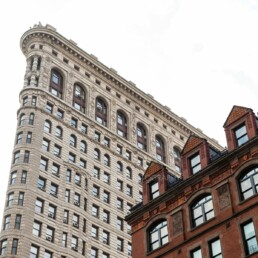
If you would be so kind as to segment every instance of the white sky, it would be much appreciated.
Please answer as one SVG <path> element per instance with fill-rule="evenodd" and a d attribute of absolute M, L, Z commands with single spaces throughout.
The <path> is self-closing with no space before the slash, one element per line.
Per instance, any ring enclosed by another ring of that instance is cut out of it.
<path fill-rule="evenodd" d="M 226 146 L 223 126 L 224 122 L 233 105 L 239 105 L 252 108 L 254 112 L 258 112 L 258 0 L 252 0 L 122 0 L 21 0 L 0 1 L 0 25 L 1 37 L 0 44 L 1 54 L 0 69 L 1 75 L 0 114 L 2 122 L 0 128 L 1 141 L 0 158 L 1 181 L 0 186 L 0 220 L 1 222 L 16 130 L 16 113 L 19 106 L 18 99 L 19 93 L 22 88 L 25 71 L 25 59 L 20 50 L 19 44 L 20 38 L 25 31 L 40 21 L 44 26 L 47 22 L 53 26 L 64 36 L 77 42 L 78 46 L 90 54 L 94 54 L 104 64 L 117 70 L 119 74 L 127 80 L 131 80 L 142 90 L 153 95 L 161 104 L 169 106 L 174 113 L 185 118 L 194 126 L 202 129 L 204 133 L 213 138 L 217 139 L 222 146 Z"/>

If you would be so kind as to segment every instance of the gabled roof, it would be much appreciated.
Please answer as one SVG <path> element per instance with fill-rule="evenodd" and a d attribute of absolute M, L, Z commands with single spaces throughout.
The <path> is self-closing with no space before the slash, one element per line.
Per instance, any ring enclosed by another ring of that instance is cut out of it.
<path fill-rule="evenodd" d="M 149 165 L 144 174 L 144 178 L 143 179 L 145 180 L 158 172 L 164 168 L 165 168 L 165 166 L 157 162 L 151 161 L 150 165 Z"/>
<path fill-rule="evenodd" d="M 234 105 L 231 110 L 223 126 L 224 128 L 236 121 L 251 111 L 252 111 L 252 109 L 240 106 L 238 106 Z"/>
<path fill-rule="evenodd" d="M 183 155 L 188 152 L 190 151 L 202 143 L 204 142 L 202 141 L 207 141 L 203 138 L 201 138 L 197 136 L 193 135 L 191 135 L 188 139 L 181 153 L 181 155 Z"/>

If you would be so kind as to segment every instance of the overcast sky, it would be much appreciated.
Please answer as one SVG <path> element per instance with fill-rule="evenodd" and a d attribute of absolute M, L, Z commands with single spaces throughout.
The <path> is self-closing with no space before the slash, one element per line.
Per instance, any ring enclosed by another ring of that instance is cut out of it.
<path fill-rule="evenodd" d="M 56 28 L 62 35 L 77 42 L 78 46 L 90 54 L 94 54 L 104 64 L 117 70 L 119 74 L 127 80 L 133 81 L 141 90 L 154 96 L 161 104 L 169 106 L 174 113 L 185 118 L 194 126 L 203 130 L 209 137 L 217 139 L 222 146 L 226 146 L 223 127 L 224 122 L 233 105 L 239 105 L 252 108 L 254 112 L 258 112 L 258 1 L 254 0 L 110 0 L 46 0 L 42 1 L 34 0 L 0 1 L 0 20 L 1 38 L 0 42 L 1 56 L 0 66 L 1 78 L 0 111 L 1 120 L 0 133 L 2 141 L 0 169 L 1 173 L 0 194 L 0 220 L 1 222 L 16 130 L 16 113 L 19 106 L 18 97 L 23 85 L 23 79 L 25 72 L 25 59 L 20 50 L 20 38 L 25 31 L 40 21 L 43 25 L 50 24 Z"/>

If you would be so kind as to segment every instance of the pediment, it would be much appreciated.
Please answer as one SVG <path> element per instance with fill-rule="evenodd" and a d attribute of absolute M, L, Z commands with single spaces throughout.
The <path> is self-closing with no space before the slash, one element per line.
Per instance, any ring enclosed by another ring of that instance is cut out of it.
<path fill-rule="evenodd" d="M 149 178 L 153 175 L 157 173 L 165 167 L 162 164 L 155 162 L 152 161 L 149 166 L 146 170 L 144 176 L 144 180 L 148 179 Z"/>
<path fill-rule="evenodd" d="M 198 146 L 202 143 L 203 143 L 204 139 L 197 136 L 191 135 L 188 139 L 181 153 L 181 155 L 183 155 L 188 152 L 192 150 Z"/>

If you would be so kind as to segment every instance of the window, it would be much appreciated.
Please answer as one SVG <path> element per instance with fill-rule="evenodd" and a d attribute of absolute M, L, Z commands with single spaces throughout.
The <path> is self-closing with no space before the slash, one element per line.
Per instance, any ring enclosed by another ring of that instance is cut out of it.
<path fill-rule="evenodd" d="M 244 200 L 245 200 L 254 195 L 258 193 L 258 167 L 252 168 L 254 169 L 249 170 L 241 176 L 239 180 L 241 195 L 241 199 Z"/>
<path fill-rule="evenodd" d="M 46 179 L 42 177 L 39 177 L 38 180 L 37 187 L 42 190 L 45 191 L 46 187 Z"/>
<path fill-rule="evenodd" d="M 98 239 L 98 232 L 99 228 L 97 226 L 93 225 L 92 224 L 91 236 L 96 239 Z"/>
<path fill-rule="evenodd" d="M 80 144 L 80 151 L 84 153 L 88 152 L 87 151 L 87 145 L 85 141 L 81 141 Z"/>
<path fill-rule="evenodd" d="M 35 207 L 35 211 L 39 213 L 43 213 L 44 203 L 44 201 L 38 198 L 36 200 Z"/>
<path fill-rule="evenodd" d="M 190 157 L 189 162 L 190 160 L 190 167 L 192 174 L 194 174 L 200 171 L 201 169 L 200 157 L 199 153 L 195 154 L 194 156 Z"/>
<path fill-rule="evenodd" d="M 99 123 L 105 126 L 107 126 L 107 107 L 105 102 L 100 98 L 96 98 L 96 102 L 95 115 L 95 120 Z"/>
<path fill-rule="evenodd" d="M 63 247 L 67 247 L 67 233 L 65 232 L 63 232 L 62 237 L 62 245 Z"/>
<path fill-rule="evenodd" d="M 63 132 L 61 127 L 57 126 L 55 130 L 55 136 L 61 139 L 62 139 L 62 136 Z"/>
<path fill-rule="evenodd" d="M 110 158 L 108 154 L 105 154 L 104 157 L 103 161 L 104 165 L 109 166 L 110 166 Z"/>
<path fill-rule="evenodd" d="M 175 166 L 177 172 L 181 172 L 181 157 L 180 152 L 181 152 L 179 148 L 178 147 L 174 147 L 173 149 L 173 153 Z"/>
<path fill-rule="evenodd" d="M 54 163 L 52 165 L 52 174 L 56 176 L 59 176 L 60 170 L 60 166 L 58 164 Z"/>
<path fill-rule="evenodd" d="M 159 195 L 159 185 L 157 180 L 153 180 L 155 181 L 150 182 L 149 186 L 150 194 L 150 200 L 151 200 L 158 197 Z"/>
<path fill-rule="evenodd" d="M 90 258 L 97 258 L 98 256 L 98 249 L 97 249 L 94 247 L 92 247 L 91 250 L 91 254 Z"/>
<path fill-rule="evenodd" d="M 117 180 L 117 189 L 121 191 L 123 191 L 123 181 L 122 181 L 118 179 Z"/>
<path fill-rule="evenodd" d="M 78 237 L 77 237 L 73 235 L 72 234 L 71 245 L 72 250 L 77 251 L 78 251 Z"/>
<path fill-rule="evenodd" d="M 131 152 L 127 150 L 126 150 L 125 154 L 125 158 L 128 160 L 131 160 Z"/>
<path fill-rule="evenodd" d="M 41 229 L 42 225 L 41 222 L 35 220 L 33 224 L 33 230 L 32 231 L 33 235 L 40 237 L 41 233 Z"/>
<path fill-rule="evenodd" d="M 104 137 L 104 142 L 103 143 L 106 147 L 110 147 L 110 139 L 106 137 Z"/>
<path fill-rule="evenodd" d="M 88 128 L 88 126 L 83 123 L 82 123 L 81 127 L 81 131 L 83 134 L 87 134 Z"/>
<path fill-rule="evenodd" d="M 102 257 L 103 258 L 110 258 L 109 254 L 105 252 L 103 252 Z"/>
<path fill-rule="evenodd" d="M 143 196 L 142 192 L 140 191 L 139 190 L 139 194 L 138 198 L 139 202 L 142 202 Z"/>
<path fill-rule="evenodd" d="M 98 197 L 99 197 L 99 187 L 95 185 L 93 185 L 92 192 L 93 196 Z"/>
<path fill-rule="evenodd" d="M 196 227 L 200 225 L 206 221 L 214 217 L 214 213 L 212 197 L 211 195 L 206 195 L 208 196 L 203 197 L 196 202 L 191 206 L 192 214 L 192 219 L 193 227 Z"/>
<path fill-rule="evenodd" d="M 127 203 L 127 214 L 129 214 L 131 209 L 132 209 L 133 205 L 129 203 Z"/>
<path fill-rule="evenodd" d="M 79 173 L 75 173 L 74 181 L 76 185 L 80 186 L 81 184 L 81 175 Z"/>
<path fill-rule="evenodd" d="M 143 175 L 142 174 L 138 174 L 138 183 L 140 183 L 141 184 L 143 179 Z"/>
<path fill-rule="evenodd" d="M 16 214 L 15 221 L 14 229 L 20 229 L 21 223 L 21 221 L 22 215 L 18 214 Z"/>
<path fill-rule="evenodd" d="M 99 142 L 100 142 L 100 133 L 96 131 L 95 130 L 94 139 Z"/>
<path fill-rule="evenodd" d="M 24 159 L 23 162 L 25 163 L 29 163 L 30 152 L 29 151 L 25 151 L 24 155 Z"/>
<path fill-rule="evenodd" d="M 50 92 L 55 96 L 62 98 L 63 92 L 63 78 L 59 72 L 57 70 L 53 69 L 51 72 L 50 90 Z"/>
<path fill-rule="evenodd" d="M 22 136 L 23 132 L 19 132 L 17 135 L 16 142 L 16 144 L 21 144 L 22 142 Z"/>
<path fill-rule="evenodd" d="M 117 154 L 122 155 L 122 146 L 118 145 L 117 144 L 116 152 Z"/>
<path fill-rule="evenodd" d="M 26 106 L 28 103 L 28 96 L 24 96 L 26 97 L 23 97 L 23 106 Z"/>
<path fill-rule="evenodd" d="M 117 208 L 121 210 L 123 210 L 123 200 L 121 198 L 117 198 L 116 205 Z"/>
<path fill-rule="evenodd" d="M 250 221 L 246 223 L 242 225 L 241 224 L 243 235 L 243 237 L 245 249 L 246 255 L 248 255 L 252 254 L 256 252 L 258 252 L 258 248 L 257 239 L 256 239 L 254 223 L 251 221 Z"/>
<path fill-rule="evenodd" d="M 127 250 L 127 254 L 130 256 L 132 256 L 132 244 L 128 242 Z"/>
<path fill-rule="evenodd" d="M 94 159 L 96 160 L 100 160 L 100 151 L 99 150 L 95 148 L 94 151 Z"/>
<path fill-rule="evenodd" d="M 165 220 L 161 221 L 160 221 L 152 226 L 151 227 L 148 232 L 149 242 L 149 250 L 151 251 L 156 249 L 168 243 L 168 234 L 167 221 Z"/>
<path fill-rule="evenodd" d="M 66 174 L 66 182 L 71 182 L 71 172 L 72 174 L 71 170 L 67 169 Z"/>
<path fill-rule="evenodd" d="M 44 131 L 48 133 L 51 133 L 51 122 L 47 120 L 44 122 Z"/>
<path fill-rule="evenodd" d="M 104 244 L 105 244 L 109 245 L 110 239 L 110 233 L 104 230 L 103 231 L 102 240 Z"/>
<path fill-rule="evenodd" d="M 69 151 L 68 161 L 71 163 L 75 163 L 76 162 L 76 158 L 75 154 L 74 154 L 70 152 Z"/>
<path fill-rule="evenodd" d="M 55 232 L 54 228 L 53 228 L 49 226 L 47 226 L 46 233 L 46 240 L 51 241 L 49 242 L 54 242 L 54 230 Z"/>
<path fill-rule="evenodd" d="M 73 106 L 78 110 L 84 113 L 85 113 L 85 92 L 81 85 L 76 84 L 74 85 L 73 102 Z"/>
<path fill-rule="evenodd" d="M 68 210 L 64 210 L 63 223 L 68 224 L 69 216 L 69 211 Z"/>
<path fill-rule="evenodd" d="M 71 190 L 67 189 L 65 191 L 65 201 L 69 203 L 70 201 L 70 191 Z"/>
<path fill-rule="evenodd" d="M 72 127 L 77 128 L 78 124 L 78 120 L 76 118 L 72 117 L 70 123 Z"/>
<path fill-rule="evenodd" d="M 27 144 L 31 144 L 32 138 L 32 132 L 28 132 L 27 134 L 26 141 Z"/>
<path fill-rule="evenodd" d="M 165 151 L 165 146 L 163 141 L 160 136 L 156 136 L 156 156 L 157 160 L 158 160 L 162 162 L 166 162 Z"/>
<path fill-rule="evenodd" d="M 221 243 L 219 238 L 217 238 L 209 242 L 210 257 L 213 258 L 222 258 Z"/>
<path fill-rule="evenodd" d="M 239 146 L 243 144 L 248 141 L 248 137 L 246 129 L 246 126 L 244 124 L 234 130 L 236 140 L 237 146 Z"/>
<path fill-rule="evenodd" d="M 120 111 L 118 111 L 117 114 L 117 134 L 122 137 L 126 139 L 127 139 L 127 120 L 125 115 Z"/>
<path fill-rule="evenodd" d="M 48 167 L 48 160 L 46 158 L 42 157 L 41 156 L 40 165 L 40 169 L 44 171 L 47 171 Z"/>
<path fill-rule="evenodd" d="M 126 170 L 126 177 L 130 179 L 132 179 L 132 171 L 130 167 L 127 167 Z"/>
<path fill-rule="evenodd" d="M 73 214 L 72 221 L 74 227 L 79 228 L 79 215 L 75 214 Z"/>
<path fill-rule="evenodd" d="M 75 135 L 70 135 L 70 137 L 69 144 L 74 147 L 76 147 L 77 140 Z"/>
<path fill-rule="evenodd" d="M 110 183 L 110 174 L 106 172 L 104 172 L 103 175 L 103 181 L 108 184 Z"/>
<path fill-rule="evenodd" d="M 127 233 L 130 234 L 131 234 L 131 225 L 127 224 Z"/>
<path fill-rule="evenodd" d="M 7 207 L 12 207 L 14 202 L 14 193 L 12 192 L 8 194 Z"/>
<path fill-rule="evenodd" d="M 74 205 L 79 206 L 80 206 L 80 194 L 76 193 L 74 193 Z"/>
<path fill-rule="evenodd" d="M 111 222 L 110 221 L 110 212 L 106 210 L 103 210 L 103 221 L 107 223 Z"/>
<path fill-rule="evenodd" d="M 123 252 L 123 239 L 119 238 L 117 238 L 117 250 Z"/>
<path fill-rule="evenodd" d="M 92 215 L 95 217 L 99 217 L 99 207 L 93 204 L 92 207 Z"/>
<path fill-rule="evenodd" d="M 195 249 L 190 252 L 191 256 L 191 258 L 202 258 L 202 255 L 201 248 L 199 247 Z"/>
<path fill-rule="evenodd" d="M 141 124 L 137 124 L 137 147 L 143 150 L 147 151 L 147 136 L 145 128 Z"/>
<path fill-rule="evenodd" d="M 61 151 L 62 149 L 59 145 L 55 144 L 54 146 L 54 150 L 53 154 L 58 157 L 60 158 L 61 156 Z"/>
<path fill-rule="evenodd" d="M 47 112 L 51 114 L 52 114 L 53 110 L 53 105 L 51 103 L 47 102 L 46 109 L 45 108 L 46 112 Z"/>
<path fill-rule="evenodd" d="M 30 113 L 29 118 L 29 125 L 33 125 L 34 123 L 34 117 L 35 117 L 34 113 Z"/>
<path fill-rule="evenodd" d="M 116 167 L 116 171 L 120 173 L 123 173 L 123 166 L 121 162 L 119 161 L 118 160 Z"/>
<path fill-rule="evenodd" d="M 81 168 L 86 168 L 86 161 L 84 159 L 80 158 L 79 165 Z"/>
<path fill-rule="evenodd" d="M 0 250 L 0 255 L 6 255 L 7 243 L 7 239 L 5 239 L 0 242 L 1 243 Z"/>
<path fill-rule="evenodd" d="M 20 151 L 18 151 L 14 153 L 13 158 L 13 164 L 18 164 L 19 162 L 20 155 Z"/>
<path fill-rule="evenodd" d="M 57 197 L 58 191 L 58 186 L 56 184 L 52 183 L 51 182 L 50 189 L 50 194 L 55 197 Z"/>
<path fill-rule="evenodd" d="M 30 254 L 29 258 L 39 258 L 39 247 L 34 245 L 32 245 L 30 249 Z"/>
<path fill-rule="evenodd" d="M 126 194 L 131 197 L 132 197 L 133 193 L 133 189 L 132 186 L 128 185 L 126 187 Z"/>
<path fill-rule="evenodd" d="M 110 203 L 110 193 L 109 192 L 104 190 L 103 195 L 103 201 L 106 203 Z"/>
<path fill-rule="evenodd" d="M 17 254 L 18 244 L 18 239 L 13 239 L 12 243 L 11 252 L 12 255 L 16 255 Z"/>
<path fill-rule="evenodd" d="M 19 122 L 19 126 L 24 126 L 26 123 L 26 118 L 25 114 L 21 114 Z"/>
<path fill-rule="evenodd" d="M 56 208 L 57 210 L 56 206 L 55 206 L 51 204 L 49 204 L 48 213 L 48 217 L 54 219 L 56 218 Z"/>
<path fill-rule="evenodd" d="M 52 252 L 45 250 L 44 257 L 45 258 L 52 258 Z"/>
<path fill-rule="evenodd" d="M 64 117 L 64 111 L 63 111 L 59 109 L 57 109 L 57 111 L 56 115 L 58 119 L 63 119 Z"/>
<path fill-rule="evenodd" d="M 15 171 L 16 172 L 12 172 L 11 175 L 10 185 L 12 185 L 16 184 L 17 172 Z"/>
<path fill-rule="evenodd" d="M 8 215 L 4 217 L 4 221 L 3 230 L 7 230 L 11 227 L 10 226 L 11 215 Z"/>
<path fill-rule="evenodd" d="M 137 165 L 141 167 L 143 167 L 143 159 L 140 157 L 138 157 L 137 161 Z"/>
<path fill-rule="evenodd" d="M 42 144 L 42 149 L 46 151 L 49 151 L 50 141 L 44 138 L 43 137 Z"/>
<path fill-rule="evenodd" d="M 21 183 L 24 184 L 26 183 L 27 177 L 27 171 L 23 170 L 22 172 L 21 179 Z"/>
<path fill-rule="evenodd" d="M 19 192 L 18 200 L 18 204 L 19 206 L 23 206 L 25 193 L 23 192 Z"/>
<path fill-rule="evenodd" d="M 121 230 L 122 232 L 123 230 L 123 219 L 119 217 L 117 217 L 117 224 L 116 222 L 117 229 Z"/>

